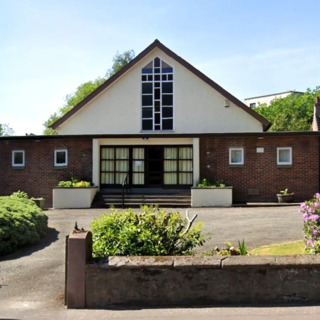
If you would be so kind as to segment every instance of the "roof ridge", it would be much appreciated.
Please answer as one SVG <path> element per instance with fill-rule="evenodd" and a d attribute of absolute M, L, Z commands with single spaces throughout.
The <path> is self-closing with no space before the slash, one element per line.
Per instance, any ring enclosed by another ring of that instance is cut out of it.
<path fill-rule="evenodd" d="M 105 89 L 112 84 L 136 64 L 156 48 L 158 48 L 182 65 L 209 85 L 236 105 L 252 116 L 257 120 L 262 123 L 264 131 L 267 131 L 271 124 L 271 123 L 259 114 L 248 107 L 242 102 L 219 85 L 203 73 L 181 57 L 167 47 L 163 44 L 156 38 L 150 45 L 141 52 L 125 66 L 119 71 L 108 79 L 101 85 L 89 95 L 68 112 L 63 116 L 51 125 L 51 128 L 56 129 L 63 123 L 71 117 L 83 107 L 98 95 Z"/>

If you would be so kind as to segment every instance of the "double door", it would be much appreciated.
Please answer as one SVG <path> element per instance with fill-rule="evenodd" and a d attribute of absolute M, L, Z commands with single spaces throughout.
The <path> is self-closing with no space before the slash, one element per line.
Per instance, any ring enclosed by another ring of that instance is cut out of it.
<path fill-rule="evenodd" d="M 193 182 L 193 169 L 192 146 L 155 146 L 131 147 L 118 146 L 112 147 L 102 146 L 100 157 L 101 161 L 100 166 L 100 183 L 102 187 L 113 187 L 122 184 L 125 179 L 128 185 L 136 187 L 143 187 L 190 186 Z"/>

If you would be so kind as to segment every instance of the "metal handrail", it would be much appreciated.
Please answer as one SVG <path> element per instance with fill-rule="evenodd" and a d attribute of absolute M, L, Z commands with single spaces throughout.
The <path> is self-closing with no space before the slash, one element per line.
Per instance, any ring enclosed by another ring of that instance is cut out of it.
<path fill-rule="evenodd" d="M 122 183 L 122 208 L 126 207 L 125 206 L 124 203 L 125 205 L 125 200 L 124 202 L 125 196 L 125 186 L 127 185 L 128 175 L 129 177 L 129 172 L 128 172 L 125 177 Z"/>

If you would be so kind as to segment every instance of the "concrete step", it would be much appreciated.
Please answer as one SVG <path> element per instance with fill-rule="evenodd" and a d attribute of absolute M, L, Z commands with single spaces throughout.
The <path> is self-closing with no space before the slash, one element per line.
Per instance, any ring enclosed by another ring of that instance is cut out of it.
<path fill-rule="evenodd" d="M 179 193 L 180 194 L 126 194 L 124 198 L 124 207 L 139 207 L 142 205 L 158 205 L 161 207 L 190 207 L 191 203 L 191 195 L 188 193 L 183 194 Z M 92 207 L 108 207 L 112 206 L 117 207 L 122 207 L 123 203 L 121 202 L 123 201 L 122 194 L 99 194 L 95 199 L 93 203 Z"/>

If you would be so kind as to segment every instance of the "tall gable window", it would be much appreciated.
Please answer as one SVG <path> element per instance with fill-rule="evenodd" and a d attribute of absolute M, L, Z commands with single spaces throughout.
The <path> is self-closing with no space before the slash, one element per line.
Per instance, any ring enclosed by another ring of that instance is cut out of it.
<path fill-rule="evenodd" d="M 173 130 L 173 68 L 165 62 L 157 57 L 142 69 L 142 130 L 156 131 L 163 130 Z"/>

